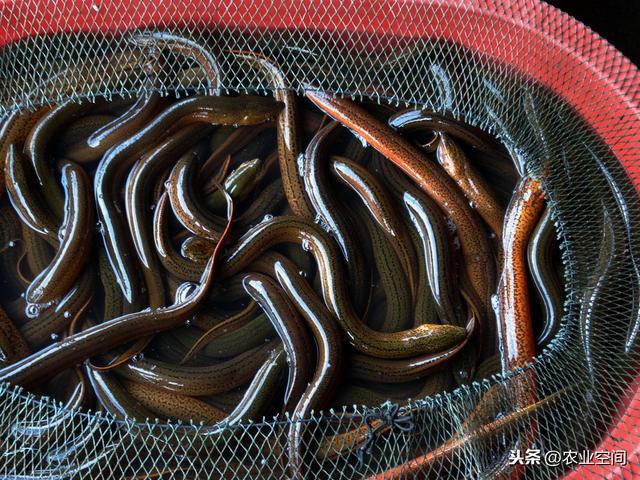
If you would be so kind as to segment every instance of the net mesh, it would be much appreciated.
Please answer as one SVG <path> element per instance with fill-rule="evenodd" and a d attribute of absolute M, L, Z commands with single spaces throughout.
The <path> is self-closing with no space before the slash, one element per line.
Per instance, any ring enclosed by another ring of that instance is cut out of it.
<path fill-rule="evenodd" d="M 209 89 L 198 63 L 187 56 L 163 56 L 137 45 L 134 39 L 151 31 L 171 32 L 207 46 L 220 62 L 222 91 L 268 91 L 268 80 L 234 63 L 231 51 L 250 50 L 277 60 L 290 82 L 290 88 L 299 91 L 308 86 L 349 96 L 417 106 L 447 113 L 494 134 L 535 175 L 541 177 L 556 222 L 565 270 L 565 310 L 560 333 L 527 369 L 473 383 L 452 391 L 402 405 L 385 404 L 375 409 L 354 406 L 305 418 L 305 478 L 365 478 L 425 455 L 420 471 L 433 477 L 482 478 L 498 475 L 506 454 L 529 431 L 535 432 L 534 446 L 544 456 L 551 451 L 580 453 L 605 448 L 610 451 L 638 446 L 640 434 L 632 425 L 639 412 L 629 406 L 627 421 L 630 435 L 620 439 L 608 435 L 638 388 L 638 330 L 640 323 L 639 205 L 636 189 L 639 177 L 621 166 L 620 155 L 632 158 L 640 154 L 633 118 L 616 118 L 599 80 L 606 76 L 637 109 L 637 71 L 593 36 L 580 36 L 571 18 L 556 14 L 552 23 L 536 1 L 490 4 L 494 15 L 504 20 L 500 30 L 472 8 L 434 3 L 387 2 L 364 4 L 355 16 L 352 3 L 298 4 L 219 2 L 204 9 L 197 3 L 125 5 L 113 1 L 85 3 L 78 12 L 64 2 L 22 2 L 2 7 L 0 18 L 8 41 L 0 56 L 0 102 L 3 112 L 73 99 L 80 101 L 116 95 L 135 96 L 150 88 L 165 93 Z M 286 456 L 287 432 L 293 422 L 269 420 L 211 431 L 202 426 L 154 421 L 120 421 L 105 415 L 66 409 L 52 401 L 7 385 L 0 387 L 0 477 L 9 478 L 285 478 L 290 474 Z M 561 97 L 517 68 L 533 58 L 546 67 L 553 84 L 577 83 L 596 112 L 587 123 Z M 579 461 L 575 455 L 572 460 L 534 462 L 524 468 L 524 478 L 556 478 Z M 527 42 L 522 31 L 533 30 L 566 46 L 562 55 Z M 599 70 L 576 80 L 569 65 L 578 55 Z M 640 460 L 632 449 L 615 475 L 629 476 L 638 471 Z M 467 47 L 472 40 L 477 44 L 492 44 L 504 61 L 497 62 Z M 538 403 L 522 411 L 517 398 L 528 388 Z M 595 123 L 604 124 L 611 137 L 606 144 L 591 127 Z M 57 32 L 20 38 L 24 32 L 45 31 L 54 18 Z M 584 343 L 580 325 L 589 325 L 591 341 Z M 338 434 L 358 430 L 365 442 Z M 459 440 L 451 450 L 438 449 L 453 437 Z M 490 415 L 471 415 L 482 402 Z M 414 478 L 408 469 L 394 472 L 398 478 Z M 375 33 L 392 23 L 395 35 Z M 371 426 L 374 421 L 387 427 L 377 433 Z M 271 19 L 272 28 L 264 28 L 263 18 Z"/>

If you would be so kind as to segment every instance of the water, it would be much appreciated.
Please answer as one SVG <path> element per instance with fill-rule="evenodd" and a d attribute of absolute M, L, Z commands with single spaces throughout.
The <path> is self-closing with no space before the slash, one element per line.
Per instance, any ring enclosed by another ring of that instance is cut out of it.
<path fill-rule="evenodd" d="M 331 235 L 324 235 L 321 242 L 314 241 L 313 233 L 293 232 L 286 238 L 272 239 L 264 249 L 273 249 L 288 256 L 295 264 L 296 277 L 307 287 L 299 287 L 323 306 L 325 293 L 320 290 L 321 282 L 342 282 L 347 296 L 340 301 L 354 303 L 354 284 L 366 289 L 365 304 L 358 307 L 357 320 L 373 325 L 384 325 L 384 316 L 393 314 L 401 294 L 408 294 L 409 302 L 408 315 L 412 317 L 416 292 L 409 292 L 406 272 L 395 277 L 399 283 L 392 285 L 384 278 L 390 271 L 418 265 L 425 260 L 419 257 L 411 235 L 412 223 L 408 222 L 401 191 L 371 158 L 372 148 L 364 137 L 348 129 L 342 129 L 333 142 L 320 148 L 320 159 L 327 167 L 324 189 L 346 220 L 348 235 L 353 243 L 352 250 L 361 256 L 363 277 L 354 283 L 351 266 L 347 264 Z M 107 305 L 116 313 L 151 312 L 147 300 L 151 294 L 159 295 L 164 307 L 189 301 L 200 288 L 200 276 L 194 273 L 193 255 L 184 255 L 186 239 L 198 239 L 189 228 L 207 225 L 209 229 L 221 231 L 227 219 L 206 209 L 204 186 L 211 178 L 190 178 L 193 188 L 181 209 L 194 215 L 188 221 L 175 215 L 168 203 L 166 224 L 158 225 L 158 197 L 170 187 L 170 168 L 150 181 L 142 207 L 146 210 L 138 236 L 146 242 L 154 277 L 140 268 L 136 250 L 124 245 L 114 247 L 122 249 L 122 259 L 109 253 L 107 265 L 93 270 L 94 296 L 81 307 L 82 298 L 64 298 L 71 306 L 57 312 L 60 328 L 50 334 L 50 342 L 58 341 L 77 311 L 79 330 L 87 318 L 98 324 Z M 195 139 L 187 152 L 202 163 L 215 152 L 222 160 L 228 153 L 233 155 L 227 174 L 248 160 L 259 158 L 264 170 L 258 173 L 259 184 L 254 186 L 228 185 L 234 193 L 235 224 L 226 248 L 231 249 L 239 243 L 252 222 L 267 223 L 282 215 L 292 215 L 280 191 L 277 201 L 269 200 L 269 209 L 253 204 L 262 190 L 280 176 L 274 128 L 267 129 L 258 134 L 250 128 L 235 125 L 226 127 L 228 135 L 242 128 L 250 138 L 237 137 L 235 142 L 227 144 L 221 134 Z M 157 372 L 165 362 L 179 368 L 201 368 L 224 357 L 225 351 L 217 349 L 212 359 L 206 357 L 206 348 L 185 366 L 178 364 L 193 344 L 207 329 L 235 316 L 246 306 L 248 297 L 242 286 L 242 275 L 252 271 L 258 252 L 252 252 L 243 268 L 230 277 L 222 277 L 226 259 L 224 254 L 218 259 L 214 283 L 196 316 L 185 320 L 180 328 L 153 338 L 149 347 L 129 360 L 133 366 L 144 359 L 150 370 Z M 334 178 L 329 170 L 330 155 L 351 155 L 385 191 L 372 194 L 385 197 L 392 210 L 379 210 L 381 205 L 362 203 L 370 193 L 365 176 L 358 194 Z M 506 155 L 497 155 L 493 162 L 503 162 L 497 166 L 475 156 L 475 151 L 462 143 L 462 147 L 477 169 L 490 182 L 500 182 L 507 191 L 514 186 L 509 179 L 495 172 L 515 169 Z M 461 269 L 460 235 L 469 233 L 459 231 L 448 218 L 444 238 L 451 250 L 452 262 L 443 271 L 452 278 L 451 284 L 458 288 Z M 303 177 L 305 148 L 320 126 L 322 116 L 307 100 L 299 98 L 299 109 L 317 117 L 312 127 L 299 127 L 302 151 L 297 157 L 297 174 Z M 301 252 L 309 252 L 322 259 L 322 241 L 334 242 L 332 253 L 340 256 L 331 260 L 336 278 L 326 278 L 328 265 L 316 265 L 314 257 Z M 453 102 L 451 86 L 441 68 L 435 64 L 430 67 L 443 91 L 443 109 L 448 110 Z M 218 336 L 230 338 L 262 312 L 258 307 L 246 318 L 241 317 L 220 330 Z M 385 369 L 375 369 L 368 379 L 357 378 L 356 382 L 374 390 L 388 388 Z M 379 228 L 382 240 L 372 243 L 363 216 L 372 216 L 372 209 L 385 220 L 386 231 L 374 222 L 374 228 Z M 101 220 L 96 220 L 97 238 L 92 255 L 105 248 L 105 240 L 117 226 L 107 229 Z M 287 307 L 296 312 L 307 333 L 318 312 L 307 311 L 292 304 Z M 26 316 L 34 321 L 52 308 L 52 304 L 26 304 Z M 332 230 L 323 214 L 313 212 L 312 217 L 301 221 L 317 225 L 326 234 Z M 416 393 L 415 384 L 410 388 L 402 383 L 392 387 L 398 392 L 394 398 L 402 399 Z M 120 216 L 125 233 L 130 229 L 123 202 L 113 206 Z M 170 243 L 160 252 L 157 247 L 158 234 L 164 232 Z M 331 300 L 327 297 L 328 306 L 320 313 L 336 322 Z M 339 391 L 352 383 L 347 362 Z M 121 278 L 127 262 L 133 261 L 134 278 Z M 458 312 L 466 312 L 467 306 L 464 296 L 456 295 L 458 302 L 454 307 Z M 300 246 L 295 249 L 282 249 L 281 240 L 292 240 Z M 132 304 L 122 308 L 122 296 L 125 289 L 132 297 Z M 113 189 L 121 191 L 127 186 L 125 174 L 115 185 Z M 312 339 L 305 354 L 313 359 L 317 354 Z M 100 193 L 96 198 L 98 210 L 109 207 Z M 444 199 L 440 204 L 443 216 L 451 206 L 451 200 Z M 405 182 L 410 180 L 393 165 L 390 170 Z M 345 340 L 353 343 L 358 335 L 344 331 Z M 401 322 L 403 330 L 411 327 L 413 317 Z M 275 334 L 258 337 L 271 345 Z M 496 239 L 488 230 L 474 233 Z M 17 238 L 5 243 L 7 249 L 14 248 Z M 473 201 L 468 201 L 469 210 L 473 213 L 477 206 Z M 327 362 L 324 370 L 333 371 L 335 364 Z M 407 140 L 416 143 L 420 137 L 408 135 Z M 262 414 L 273 414 L 280 410 L 277 406 Z M 381 249 L 382 255 L 373 256 L 373 248 Z M 169 168 L 180 156 L 167 160 Z M 407 252 L 408 258 L 398 258 L 399 252 Z M 476 255 L 471 260 L 478 263 L 484 259 Z M 364 345 L 361 350 L 370 354 L 370 346 Z M 49 251 L 45 264 L 51 261 L 53 252 Z M 349 346 L 345 350 L 352 356 L 355 350 Z M 427 132 L 429 138 L 437 139 L 437 134 Z M 289 303 L 296 292 L 289 290 Z M 409 242 L 398 250 L 398 242 Z M 266 162 L 267 158 L 274 155 L 276 161 Z M 180 392 L 180 381 L 173 388 Z M 275 306 L 269 315 L 278 314 Z M 323 325 L 314 326 L 322 332 Z M 375 115 L 385 110 L 379 107 Z M 93 175 L 91 168 L 87 167 L 88 174 Z"/>

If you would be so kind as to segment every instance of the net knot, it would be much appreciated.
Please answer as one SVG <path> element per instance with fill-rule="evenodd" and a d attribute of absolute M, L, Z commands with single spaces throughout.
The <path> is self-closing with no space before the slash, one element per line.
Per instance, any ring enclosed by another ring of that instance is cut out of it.
<path fill-rule="evenodd" d="M 405 433 L 411 432 L 416 427 L 410 416 L 406 415 L 400 415 L 400 405 L 386 402 L 377 410 L 369 413 L 363 418 L 367 429 L 366 439 L 357 451 L 358 464 L 359 468 L 363 467 L 367 457 L 372 453 L 382 432 L 395 429 Z"/>

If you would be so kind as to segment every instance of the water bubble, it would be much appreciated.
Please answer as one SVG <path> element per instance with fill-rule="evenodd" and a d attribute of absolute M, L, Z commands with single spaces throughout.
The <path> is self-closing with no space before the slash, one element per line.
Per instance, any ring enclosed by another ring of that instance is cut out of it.
<path fill-rule="evenodd" d="M 144 354 L 145 353 L 141 352 L 132 357 L 131 360 L 134 363 L 136 363 L 144 359 Z"/>
<path fill-rule="evenodd" d="M 9 247 L 7 248 L 11 248 L 15 247 L 16 243 L 14 240 L 10 240 L 12 241 L 9 241 L 7 245 Z"/>
<path fill-rule="evenodd" d="M 68 319 L 69 318 L 71 317 L 71 312 L 67 311 L 66 310 L 63 314 L 63 317 Z"/>
<path fill-rule="evenodd" d="M 53 341 L 57 341 L 59 337 L 60 336 L 56 333 L 53 333 L 50 335 L 50 339 Z"/>
<path fill-rule="evenodd" d="M 496 315 L 499 310 L 500 303 L 499 298 L 497 294 L 492 294 L 490 299 L 492 308 L 496 313 Z"/>
<path fill-rule="evenodd" d="M 300 153 L 297 158 L 296 161 L 297 166 L 298 174 L 300 177 L 304 177 L 305 163 L 304 153 Z"/>
<path fill-rule="evenodd" d="M 30 318 L 34 318 L 38 316 L 39 315 L 41 310 L 41 306 L 38 304 L 33 304 L 31 303 L 26 306 L 25 312 L 26 316 Z"/>
<path fill-rule="evenodd" d="M 263 465 L 266 465 L 267 463 L 267 459 L 263 458 L 262 458 L 260 462 L 262 466 Z"/>
<path fill-rule="evenodd" d="M 189 326 L 192 325 L 192 319 L 188 319 L 185 321 L 185 325 Z"/>
<path fill-rule="evenodd" d="M 308 277 L 308 272 L 307 272 L 304 270 L 300 270 L 298 273 L 301 277 L 306 278 Z"/>
<path fill-rule="evenodd" d="M 316 215 L 315 219 L 314 220 L 317 225 L 323 230 L 326 232 L 330 232 L 330 227 L 324 216 L 320 215 Z"/>
<path fill-rule="evenodd" d="M 262 222 L 268 222 L 272 220 L 274 218 L 272 214 L 267 214 L 263 216 Z"/>
<path fill-rule="evenodd" d="M 311 249 L 311 244 L 309 240 L 307 239 L 303 239 L 301 243 L 301 248 L 305 251 L 310 251 Z"/>
<path fill-rule="evenodd" d="M 154 203 L 152 204 L 151 204 L 149 208 L 150 208 L 151 211 L 155 210 L 156 206 L 156 204 Z"/>

